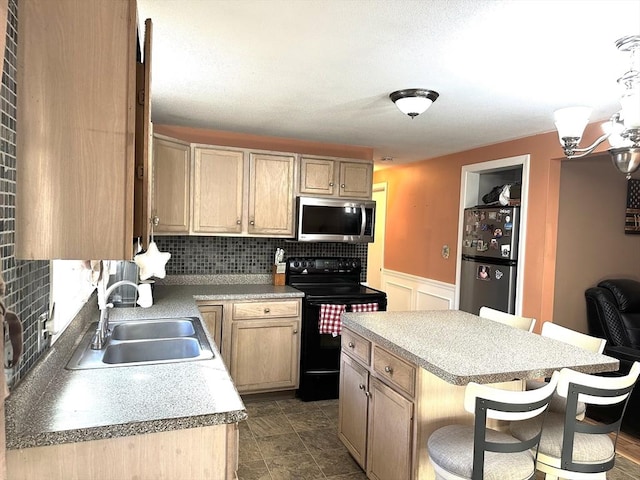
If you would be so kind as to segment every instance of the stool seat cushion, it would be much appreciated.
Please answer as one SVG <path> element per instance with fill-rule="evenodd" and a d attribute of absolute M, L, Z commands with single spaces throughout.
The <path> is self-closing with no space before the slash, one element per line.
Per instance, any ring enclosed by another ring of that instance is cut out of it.
<path fill-rule="evenodd" d="M 431 461 L 447 471 L 464 478 L 471 478 L 473 467 L 474 433 L 473 426 L 463 425 L 449 425 L 436 430 L 430 437 L 428 441 L 428 450 Z M 523 480 L 531 478 L 535 474 L 534 458 L 532 452 L 528 451 L 513 453 L 499 453 L 486 451 L 485 455 L 484 480 Z M 488 429 L 486 429 L 487 441 L 507 443 L 517 443 L 516 439 L 509 434 Z"/>
<path fill-rule="evenodd" d="M 566 398 L 561 396 L 556 393 L 555 391 L 551 398 L 549 405 L 549 411 L 561 413 L 565 411 L 567 402 Z M 539 380 L 526 380 L 526 390 L 533 390 L 539 388 L 547 384 L 545 381 Z M 577 402 L 577 408 L 576 415 L 581 415 L 585 414 L 586 410 L 586 404 L 583 402 Z"/>
<path fill-rule="evenodd" d="M 594 434 L 576 433 L 574 442 L 573 461 L 587 463 L 602 463 L 611 459 L 615 454 L 615 446 L 608 434 Z M 564 413 L 548 412 L 544 422 L 544 426 L 539 446 L 539 453 L 559 458 L 561 457 L 564 428 Z M 536 426 L 534 421 L 523 421 L 511 423 L 511 434 L 517 438 L 529 438 L 531 434 L 536 432 Z"/>

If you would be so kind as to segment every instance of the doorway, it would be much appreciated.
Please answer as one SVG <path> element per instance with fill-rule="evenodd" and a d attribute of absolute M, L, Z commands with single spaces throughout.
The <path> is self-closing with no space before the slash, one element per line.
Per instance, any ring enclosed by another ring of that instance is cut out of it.
<path fill-rule="evenodd" d="M 376 203 L 375 226 L 375 232 L 374 241 L 368 245 L 367 266 L 367 284 L 373 288 L 381 289 L 383 282 L 382 278 L 384 265 L 384 248 L 385 238 L 386 216 L 387 190 L 387 185 L 385 181 L 384 183 L 373 184 L 372 198 Z"/>
<path fill-rule="evenodd" d="M 516 290 L 515 315 L 521 315 L 523 302 L 526 238 L 528 202 L 529 176 L 530 156 L 529 154 L 494 160 L 470 165 L 462 166 L 459 213 L 458 245 L 462 245 L 464 224 L 464 209 L 478 205 L 483 194 L 484 184 L 483 180 L 488 176 L 499 175 L 503 171 L 508 171 L 517 168 L 522 168 L 520 222 L 520 231 L 518 251 L 518 273 L 516 277 Z M 456 263 L 455 308 L 459 308 L 461 268 L 462 264 L 460 252 L 458 252 Z"/>

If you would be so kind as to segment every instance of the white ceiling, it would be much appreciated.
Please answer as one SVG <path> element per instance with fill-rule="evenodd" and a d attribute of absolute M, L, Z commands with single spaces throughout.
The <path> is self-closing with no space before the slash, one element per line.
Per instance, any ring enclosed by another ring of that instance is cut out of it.
<path fill-rule="evenodd" d="M 390 155 L 399 164 L 554 130 L 552 114 L 556 108 L 578 104 L 594 106 L 593 120 L 605 120 L 618 109 L 616 80 L 629 66 L 628 57 L 615 49 L 615 41 L 622 36 L 640 33 L 640 0 L 267 0 L 138 0 L 139 19 L 151 18 L 154 24 L 152 62 L 152 116 L 154 122 L 327 142 L 374 147 L 374 160 Z M 393 91 L 408 88 L 425 88 L 439 91 L 440 97 L 425 113 L 412 120 L 397 109 L 387 96 Z"/>

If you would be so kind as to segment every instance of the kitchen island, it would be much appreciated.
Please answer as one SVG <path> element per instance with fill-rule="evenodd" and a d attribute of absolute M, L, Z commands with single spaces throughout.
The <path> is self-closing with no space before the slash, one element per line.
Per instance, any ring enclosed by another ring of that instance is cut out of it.
<path fill-rule="evenodd" d="M 471 382 L 494 384 L 506 389 L 521 389 L 523 380 L 550 376 L 554 371 L 566 367 L 587 373 L 597 373 L 617 370 L 619 366 L 617 359 L 583 350 L 567 344 L 460 311 L 435 311 L 352 313 L 343 314 L 339 427 L 340 438 L 370 478 L 429 480 L 435 478 L 426 447 L 429 435 L 442 426 L 454 423 L 473 423 L 473 416 L 463 409 L 465 385 Z"/>
<path fill-rule="evenodd" d="M 234 479 L 237 466 L 238 422 L 247 418 L 246 411 L 211 334 L 206 334 L 214 354 L 213 358 L 205 360 L 67 371 L 66 365 L 81 338 L 98 318 L 97 302 L 94 295 L 59 339 L 12 392 L 6 403 L 7 467 L 9 479 L 57 478 L 61 479 L 192 478 Z M 154 291 L 154 305 L 149 308 L 118 308 L 111 311 L 111 321 L 180 317 L 195 317 L 201 319 L 196 300 L 241 300 L 302 297 L 302 293 L 292 288 L 263 284 L 247 285 L 173 285 L 157 286 Z"/>

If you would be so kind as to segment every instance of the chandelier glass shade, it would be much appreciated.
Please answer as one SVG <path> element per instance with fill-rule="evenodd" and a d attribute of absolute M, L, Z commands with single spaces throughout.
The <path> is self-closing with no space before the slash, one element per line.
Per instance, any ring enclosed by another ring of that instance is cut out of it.
<path fill-rule="evenodd" d="M 591 145 L 585 148 L 578 148 L 591 113 L 591 107 L 570 107 L 561 109 L 555 112 L 555 124 L 558 131 L 559 138 L 567 158 L 578 158 L 589 154 L 604 141 L 608 139 L 610 146 L 609 152 L 616 167 L 629 178 L 640 166 L 640 35 L 634 35 L 621 38 L 615 43 L 619 51 L 630 52 L 630 69 L 617 80 L 621 90 L 620 102 L 621 110 L 613 114 L 608 122 L 603 125 L 604 134 Z"/>

